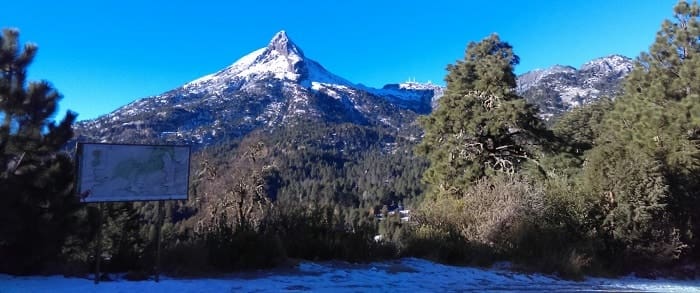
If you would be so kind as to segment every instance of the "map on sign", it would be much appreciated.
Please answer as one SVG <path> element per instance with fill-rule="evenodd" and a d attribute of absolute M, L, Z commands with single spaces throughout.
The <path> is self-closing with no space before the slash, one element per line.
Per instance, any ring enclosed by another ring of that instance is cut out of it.
<path fill-rule="evenodd" d="M 169 200 L 188 199 L 188 185 L 190 150 L 190 146 L 144 145 L 131 145 L 80 143 L 78 147 L 78 194 L 84 202 L 129 201 Z"/>

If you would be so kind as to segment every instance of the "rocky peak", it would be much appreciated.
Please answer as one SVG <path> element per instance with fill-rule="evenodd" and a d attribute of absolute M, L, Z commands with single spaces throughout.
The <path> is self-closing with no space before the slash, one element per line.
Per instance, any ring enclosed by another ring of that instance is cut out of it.
<path fill-rule="evenodd" d="M 519 76 L 517 91 L 531 103 L 535 104 L 540 108 L 542 117 L 547 119 L 560 114 L 573 108 L 596 100 L 602 96 L 614 97 L 619 91 L 622 80 L 635 67 L 632 59 L 619 55 L 611 55 L 592 60 L 582 65 L 579 69 L 569 66 L 556 65 L 548 69 L 531 71 Z"/>
<path fill-rule="evenodd" d="M 611 73 L 621 75 L 625 75 L 633 70 L 634 64 L 631 58 L 619 55 L 612 55 L 604 57 L 595 59 L 586 63 L 582 65 L 580 71 L 589 72 L 599 72 L 607 74 Z"/>
<path fill-rule="evenodd" d="M 549 76 L 562 75 L 568 75 L 575 74 L 577 70 L 571 66 L 559 65 L 555 65 L 551 67 L 546 69 L 537 69 L 518 76 L 517 83 L 517 90 L 520 92 L 526 91 L 528 89 L 538 83 L 544 78 Z"/>
<path fill-rule="evenodd" d="M 284 30 L 282 30 L 274 35 L 267 47 L 269 50 L 277 52 L 284 56 L 288 56 L 291 54 L 297 55 L 301 57 L 303 56 L 302 50 L 289 38 Z"/>
<path fill-rule="evenodd" d="M 576 71 L 576 70 L 577 69 L 572 66 L 566 65 L 562 65 L 557 64 L 548 69 L 553 73 L 563 73 L 561 72 L 570 73 Z"/>

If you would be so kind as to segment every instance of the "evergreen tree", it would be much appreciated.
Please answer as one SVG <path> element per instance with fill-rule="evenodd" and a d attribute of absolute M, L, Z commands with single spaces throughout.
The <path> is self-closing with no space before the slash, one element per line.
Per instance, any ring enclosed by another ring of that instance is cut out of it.
<path fill-rule="evenodd" d="M 477 179 L 497 171 L 512 173 L 520 169 L 525 162 L 536 159 L 539 140 L 546 132 L 543 124 L 537 116 L 537 109 L 515 93 L 516 77 L 512 68 L 519 63 L 519 58 L 513 52 L 512 47 L 494 34 L 477 43 L 472 42 L 468 45 L 464 60 L 448 66 L 447 87 L 446 93 L 439 101 L 438 107 L 432 114 L 420 120 L 426 134 L 418 149 L 419 153 L 427 155 L 431 164 L 425 175 L 425 179 L 433 188 L 432 194 L 451 193 L 462 190 Z"/>
<path fill-rule="evenodd" d="M 674 8 L 675 21 L 665 21 L 649 51 L 641 54 L 634 69 L 625 81 L 624 94 L 616 100 L 614 108 L 604 119 L 602 131 L 589 157 L 585 170 L 587 182 L 594 194 L 603 195 L 612 207 L 605 223 L 613 227 L 612 236 L 634 250 L 630 252 L 636 255 L 647 254 L 652 250 L 669 260 L 677 258 L 685 244 L 698 244 L 694 235 L 700 234 L 698 215 L 700 188 L 700 25 L 698 21 L 700 8 L 696 2 L 680 1 Z M 617 227 L 627 227 L 623 232 Z"/>
<path fill-rule="evenodd" d="M 604 97 L 594 102 L 578 107 L 565 114 L 555 122 L 552 128 L 555 135 L 562 138 L 566 143 L 574 148 L 572 152 L 579 155 L 593 147 L 595 141 L 600 135 L 602 124 L 604 117 L 613 107 L 613 102 L 610 98 Z"/>
<path fill-rule="evenodd" d="M 51 119 L 61 95 L 47 82 L 31 82 L 26 86 L 27 69 L 38 50 L 34 44 L 26 44 L 20 49 L 18 30 L 6 29 L 0 39 L 0 134 L 0 196 L 2 200 L 0 208 L 0 268 L 2 272 L 24 273 L 36 269 L 44 261 L 59 254 L 63 239 L 67 234 L 67 228 L 72 221 L 70 210 L 76 207 L 77 201 L 73 194 L 73 164 L 69 156 L 58 151 L 72 136 L 71 125 L 77 116 L 69 111 L 63 120 L 56 126 Z"/>
<path fill-rule="evenodd" d="M 551 128 L 556 138 L 557 152 L 551 154 L 545 157 L 541 160 L 541 164 L 547 169 L 559 175 L 563 175 L 570 179 L 580 179 L 580 175 L 587 152 L 594 147 L 596 139 L 599 137 L 603 127 L 603 122 L 605 115 L 611 111 L 613 107 L 613 101 L 606 96 L 592 103 L 577 107 L 566 113 L 556 120 Z"/>

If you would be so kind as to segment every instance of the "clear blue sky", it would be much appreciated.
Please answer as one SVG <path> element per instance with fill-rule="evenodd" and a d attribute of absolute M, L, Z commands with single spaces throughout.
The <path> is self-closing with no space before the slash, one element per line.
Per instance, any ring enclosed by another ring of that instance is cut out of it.
<path fill-rule="evenodd" d="M 517 73 L 558 64 L 578 66 L 591 59 L 615 53 L 635 57 L 652 43 L 662 21 L 671 17 L 676 0 L 513 0 L 491 1 L 431 0 L 427 1 L 335 0 L 259 1 L 131 1 L 63 1 L 10 0 L 3 2 L 0 26 L 20 28 L 22 40 L 39 44 L 39 53 L 30 70 L 30 80 L 44 79 L 50 81 L 65 96 L 60 105 L 60 112 L 70 109 L 79 113 L 79 120 L 95 118 L 141 97 L 159 94 L 229 65 L 250 51 L 263 47 L 278 30 L 286 30 L 291 39 L 304 50 L 306 56 L 318 61 L 331 71 L 353 82 L 379 87 L 385 84 L 405 81 L 408 77 L 442 84 L 446 65 L 462 58 L 468 41 L 477 41 L 494 32 L 513 45 L 521 60 Z"/>

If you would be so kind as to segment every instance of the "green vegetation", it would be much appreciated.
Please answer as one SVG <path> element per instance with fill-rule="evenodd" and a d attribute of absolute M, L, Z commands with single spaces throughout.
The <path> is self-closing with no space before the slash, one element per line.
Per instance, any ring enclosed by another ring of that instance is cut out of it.
<path fill-rule="evenodd" d="M 496 35 L 469 44 L 463 59 L 448 67 L 447 90 L 437 109 L 417 122 L 425 133 L 421 142 L 414 141 L 412 130 L 327 121 L 296 121 L 271 132 L 259 130 L 242 137 L 202 149 L 193 157 L 190 200 L 164 203 L 164 210 L 153 203 L 111 203 L 103 212 L 105 270 L 151 272 L 154 262 L 157 219 L 163 216 L 163 268 L 172 273 L 193 274 L 284 265 L 291 259 L 364 261 L 405 256 L 425 257 L 450 263 L 484 265 L 507 259 L 525 268 L 576 278 L 586 273 L 613 274 L 646 268 L 665 269 L 700 261 L 700 116 L 700 6 L 682 1 L 674 8 L 675 19 L 664 23 L 649 51 L 640 55 L 636 67 L 625 82 L 623 94 L 577 108 L 561 117 L 549 128 L 537 117 L 537 108 L 515 94 L 515 67 L 519 60 L 512 47 Z M 98 212 L 94 207 L 77 206 L 73 194 L 72 161 L 58 150 L 71 136 L 72 113 L 56 126 L 48 120 L 59 96 L 46 82 L 24 86 L 25 70 L 36 49 L 30 45 L 19 52 L 16 31 L 7 30 L 2 38 L 0 94 L 0 108 L 4 121 L 0 130 L 0 189 L 5 203 L 0 208 L 0 272 L 25 273 L 51 268 L 68 273 L 85 273 L 90 267 Z M 407 222 L 395 208 L 402 205 L 412 211 Z"/>
<path fill-rule="evenodd" d="M 604 99 L 566 114 L 552 128 L 555 136 L 541 152 L 529 152 L 528 159 L 540 157 L 538 166 L 544 174 L 516 168 L 521 161 L 508 164 L 513 167 L 507 175 L 484 171 L 495 164 L 472 154 L 471 142 L 482 133 L 464 130 L 481 121 L 478 130 L 502 123 L 501 129 L 522 129 L 517 123 L 536 126 L 537 122 L 527 122 L 532 115 L 522 110 L 509 113 L 489 111 L 485 104 L 460 91 L 474 89 L 485 84 L 496 93 L 513 93 L 512 69 L 504 65 L 514 58 L 509 46 L 501 44 L 492 36 L 479 43 L 470 44 L 464 61 L 449 67 L 447 100 L 442 103 L 443 107 L 422 121 L 427 135 L 420 148 L 432 161 L 425 178 L 434 187 L 449 186 L 451 192 L 438 192 L 437 196 L 427 199 L 421 209 L 424 214 L 419 231 L 430 238 L 443 237 L 470 247 L 487 248 L 491 258 L 509 259 L 540 270 L 555 271 L 575 277 L 585 272 L 617 273 L 647 267 L 662 268 L 698 260 L 698 203 L 700 151 L 699 137 L 700 95 L 698 79 L 700 44 L 699 5 L 682 1 L 674 8 L 675 20 L 665 22 L 649 52 L 641 55 L 634 70 L 626 80 L 623 94 L 614 100 Z M 472 155 L 467 160 L 454 154 Z M 490 74 L 480 73 L 478 69 L 494 71 Z M 457 141 L 461 136 L 472 140 Z M 458 103 L 468 103 L 467 109 Z M 474 184 L 472 179 L 482 177 Z M 470 57 L 482 56 L 475 61 Z"/>
<path fill-rule="evenodd" d="M 69 156 L 58 151 L 72 136 L 71 125 L 77 116 L 69 111 L 59 125 L 50 120 L 55 111 L 60 95 L 47 81 L 26 83 L 27 68 L 35 56 L 38 47 L 30 43 L 20 47 L 18 30 L 6 29 L 0 39 L 0 120 L 0 197 L 2 201 L 0 210 L 0 271 L 19 273 L 26 273 L 37 270 L 44 263 L 55 260 L 55 256 L 60 254 L 61 245 L 75 222 L 73 213 L 77 208 L 77 200 L 73 195 L 73 165 Z"/>
<path fill-rule="evenodd" d="M 700 25 L 698 21 L 700 7 L 695 3 L 680 2 L 674 9 L 676 21 L 665 21 L 648 53 L 643 53 L 639 58 L 639 64 L 626 80 L 624 94 L 617 99 L 613 108 L 603 119 L 601 133 L 595 140 L 596 147 L 588 155 L 589 164 L 584 169 L 586 186 L 593 194 L 606 194 L 614 207 L 606 217 L 604 223 L 609 230 L 609 236 L 624 246 L 623 254 L 629 261 L 653 259 L 663 262 L 675 260 L 694 251 L 697 244 L 698 227 L 697 212 L 700 187 L 698 177 L 700 169 L 700 90 L 697 72 L 700 67 Z"/>
<path fill-rule="evenodd" d="M 430 166 L 425 175 L 426 181 L 431 187 L 428 197 L 442 197 L 463 193 L 468 186 L 479 178 L 499 172 L 512 174 L 518 171 L 529 162 L 536 162 L 541 148 L 541 140 L 546 134 L 546 129 L 536 115 L 538 110 L 526 103 L 524 99 L 515 94 L 516 78 L 512 68 L 520 62 L 509 44 L 501 41 L 497 35 L 492 35 L 478 43 L 469 43 L 464 60 L 448 66 L 447 85 L 446 94 L 439 100 L 438 109 L 420 121 L 426 133 L 418 148 L 419 153 L 427 155 L 430 160 Z"/>

